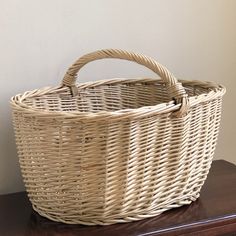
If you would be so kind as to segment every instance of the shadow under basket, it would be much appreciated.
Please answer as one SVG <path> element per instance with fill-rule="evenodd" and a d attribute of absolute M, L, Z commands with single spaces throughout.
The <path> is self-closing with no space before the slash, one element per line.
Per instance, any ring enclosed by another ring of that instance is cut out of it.
<path fill-rule="evenodd" d="M 87 54 L 79 59 L 68 69 L 61 86 L 38 89 L 14 96 L 11 100 L 16 141 L 22 174 L 27 192 L 34 209 L 41 215 L 53 220 L 71 224 L 101 225 L 133 221 L 155 216 L 169 209 L 191 203 L 199 197 L 199 193 L 210 169 L 215 148 L 220 122 L 222 98 L 226 89 L 221 85 L 210 82 L 178 80 L 164 67 L 149 57 L 121 50 L 107 49 Z M 75 85 L 76 75 L 81 68 L 89 62 L 104 58 L 115 58 L 129 60 L 145 66 L 155 72 L 161 78 L 114 79 L 83 83 Z"/>

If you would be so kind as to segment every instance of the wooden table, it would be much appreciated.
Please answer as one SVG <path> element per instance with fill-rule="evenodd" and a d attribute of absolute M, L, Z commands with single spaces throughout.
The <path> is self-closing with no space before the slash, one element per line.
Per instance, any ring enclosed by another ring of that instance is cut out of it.
<path fill-rule="evenodd" d="M 110 236 L 133 236 L 176 235 L 186 235 L 207 236 L 220 235 L 224 236 L 228 235 L 232 235 L 236 236 L 236 166 L 223 160 L 213 162 L 209 175 L 202 189 L 200 198 L 195 202 L 190 205 L 167 211 L 159 216 L 135 222 L 129 223 L 118 224 L 107 226 L 94 226 L 68 225 L 54 222 L 40 216 L 32 210 L 30 203 L 25 192 L 3 195 L 0 196 L 0 235 L 7 236 L 18 236 L 27 235 L 32 236 L 36 235 L 59 236 L 72 236 L 77 235 L 82 236 L 87 235 L 91 236 L 95 235 Z"/>

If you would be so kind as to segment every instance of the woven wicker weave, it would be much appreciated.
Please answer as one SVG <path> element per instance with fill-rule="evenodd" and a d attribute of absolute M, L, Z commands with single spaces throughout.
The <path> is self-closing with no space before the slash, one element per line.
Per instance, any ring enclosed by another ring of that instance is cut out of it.
<path fill-rule="evenodd" d="M 11 101 L 16 140 L 21 169 L 25 185 L 30 199 L 35 210 L 40 214 L 50 219 L 67 223 L 78 223 L 90 225 L 97 224 L 108 224 L 138 220 L 157 215 L 169 209 L 190 203 L 198 198 L 200 190 L 207 176 L 212 160 L 217 138 L 220 121 L 222 97 L 225 92 L 225 87 L 209 82 L 176 80 L 174 76 L 165 68 L 152 59 L 142 55 L 119 50 L 111 50 L 98 51 L 81 57 L 67 72 L 61 86 L 39 89 L 14 96 Z M 115 79 L 92 82 L 75 85 L 76 74 L 86 64 L 91 61 L 104 58 L 116 58 L 134 61 L 147 67 L 159 75 L 161 79 L 140 78 L 136 79 Z"/>

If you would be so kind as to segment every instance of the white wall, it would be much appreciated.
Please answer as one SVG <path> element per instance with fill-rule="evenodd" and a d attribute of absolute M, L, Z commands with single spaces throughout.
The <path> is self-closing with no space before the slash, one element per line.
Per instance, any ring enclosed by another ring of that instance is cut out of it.
<path fill-rule="evenodd" d="M 191 79 L 212 80 L 224 84 L 228 89 L 224 102 L 224 111 L 219 142 L 215 157 L 224 159 L 236 163 L 236 158 L 234 153 L 235 139 L 235 107 L 234 109 L 236 78 L 236 0 L 230 0 L 101 0 L 97 1 L 93 0 L 0 0 L 1 5 L 0 10 L 0 193 L 19 191 L 23 189 L 14 140 L 9 107 L 9 98 L 17 93 L 47 85 L 55 85 L 59 83 L 68 66 L 78 57 L 85 53 L 102 48 L 120 48 L 140 52 L 153 57 L 165 65 L 179 78 Z M 154 74 L 129 62 L 112 61 L 90 63 L 81 73 L 80 81 L 93 80 L 112 77 L 149 76 Z"/>

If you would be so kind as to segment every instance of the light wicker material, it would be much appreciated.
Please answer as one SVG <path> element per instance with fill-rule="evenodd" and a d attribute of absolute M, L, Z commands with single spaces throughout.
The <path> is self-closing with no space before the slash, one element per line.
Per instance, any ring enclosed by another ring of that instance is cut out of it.
<path fill-rule="evenodd" d="M 225 87 L 210 82 L 177 80 L 168 70 L 153 60 L 145 56 L 124 51 L 111 49 L 98 51 L 81 57 L 66 73 L 62 86 L 39 89 L 14 96 L 11 101 L 16 140 L 21 169 L 25 185 L 31 202 L 35 210 L 40 214 L 52 220 L 73 224 L 77 223 L 90 225 L 97 224 L 110 224 L 137 220 L 157 215 L 169 209 L 191 203 L 199 197 L 200 190 L 207 176 L 212 160 L 217 138 L 220 121 L 222 97 L 225 92 Z M 146 78 L 132 79 L 115 79 L 92 82 L 75 85 L 76 75 L 83 65 L 91 61 L 103 58 L 118 58 L 134 61 L 149 68 L 158 74 L 163 80 Z"/>

